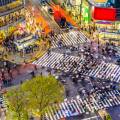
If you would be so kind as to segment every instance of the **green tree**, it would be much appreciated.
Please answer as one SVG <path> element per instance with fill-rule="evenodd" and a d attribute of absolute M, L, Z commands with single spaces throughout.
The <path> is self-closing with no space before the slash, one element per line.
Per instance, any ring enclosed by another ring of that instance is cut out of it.
<path fill-rule="evenodd" d="M 28 120 L 28 118 L 31 113 L 34 114 L 34 113 L 39 115 L 40 120 L 41 118 L 41 117 L 46 111 L 49 107 L 51 105 L 55 103 L 58 103 L 62 101 L 63 100 L 64 92 L 64 88 L 61 83 L 52 76 L 45 77 L 43 76 L 37 76 L 32 79 L 25 82 L 21 85 L 16 87 L 14 87 L 7 92 L 6 97 L 8 101 L 9 105 L 8 110 L 11 115 L 14 119 L 12 120 Z"/>
<path fill-rule="evenodd" d="M 106 120 L 112 120 L 111 116 L 109 114 L 106 116 Z"/>
<path fill-rule="evenodd" d="M 33 79 L 26 82 L 22 85 L 22 89 L 27 92 L 26 93 L 25 97 L 29 99 L 28 101 L 29 105 L 29 110 L 33 111 L 38 113 L 40 118 L 41 118 L 41 117 L 45 112 L 50 105 L 56 103 L 61 102 L 63 99 L 64 89 L 60 82 L 56 80 L 53 76 L 43 77 L 45 76 L 38 76 L 34 78 Z"/>
<path fill-rule="evenodd" d="M 25 99 L 24 92 L 21 88 L 20 86 L 18 88 L 18 86 L 11 89 L 7 92 L 6 97 L 8 101 L 9 106 L 8 104 L 8 111 L 10 111 L 6 114 L 8 114 L 8 120 L 9 118 L 9 117 L 13 117 L 11 119 L 15 118 L 13 119 L 16 120 L 27 120 L 28 119 L 27 108 L 27 101 L 26 100 L 28 99 Z"/>

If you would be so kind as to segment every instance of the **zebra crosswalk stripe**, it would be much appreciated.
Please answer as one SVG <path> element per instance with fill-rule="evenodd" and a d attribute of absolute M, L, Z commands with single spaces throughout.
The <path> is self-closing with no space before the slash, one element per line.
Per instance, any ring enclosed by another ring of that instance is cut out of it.
<path fill-rule="evenodd" d="M 103 68 L 103 67 L 105 64 L 104 62 L 103 65 L 102 63 L 100 67 L 99 65 L 95 72 L 93 72 L 93 74 L 96 78 L 97 76 Z"/>
<path fill-rule="evenodd" d="M 57 113 L 59 114 L 59 119 L 64 117 L 61 111 L 59 106 L 56 104 L 56 109 L 57 107 L 58 111 Z"/>
<path fill-rule="evenodd" d="M 119 92 L 115 90 L 113 91 L 111 91 L 114 96 L 115 94 L 115 96 L 119 103 L 120 105 L 120 96 L 118 96 Z"/>
<path fill-rule="evenodd" d="M 79 106 L 78 105 L 77 100 L 73 100 L 73 102 L 77 108 L 77 109 L 80 114 L 83 113 L 82 110 L 83 109 Z"/>
<path fill-rule="evenodd" d="M 80 114 L 88 112 L 86 111 L 85 111 L 83 106 L 84 104 L 88 111 L 89 112 L 93 112 L 103 108 L 113 107 L 111 106 L 119 105 L 120 103 L 120 92 L 118 90 L 115 90 L 111 91 L 107 91 L 105 92 L 92 95 L 91 96 L 91 100 L 92 100 L 90 103 L 88 98 L 83 99 L 79 98 L 74 99 L 65 101 L 62 103 L 54 105 L 51 107 L 49 109 L 48 113 L 45 115 L 52 120 L 57 120 L 63 118 L 69 117 L 73 115 L 74 113 L 76 114 Z M 100 98 L 100 96 L 104 96 L 106 97 L 101 100 L 100 101 L 102 103 L 99 103 L 99 101 L 97 98 Z"/>
<path fill-rule="evenodd" d="M 120 80 L 120 67 L 119 66 L 112 63 L 105 63 L 103 62 L 94 69 L 89 71 L 89 76 L 92 76 L 104 79 L 111 79 L 109 80 L 114 81 L 119 82 Z"/>
<path fill-rule="evenodd" d="M 78 100 L 74 100 L 74 104 L 76 105 L 79 112 L 81 114 L 85 112 L 82 106 Z"/>
<path fill-rule="evenodd" d="M 100 71 L 100 69 L 102 69 L 102 66 L 103 66 L 102 64 L 98 65 L 97 68 L 95 70 L 90 71 L 90 74 L 89 74 L 90 76 L 95 76 L 97 74 L 98 70 Z M 99 69 L 99 68 L 101 68 Z"/>
<path fill-rule="evenodd" d="M 69 111 L 71 111 L 68 106 L 67 101 L 65 101 L 64 104 L 66 108 L 67 112 L 68 110 L 69 116 L 67 117 L 70 117 L 71 112 Z"/>
<path fill-rule="evenodd" d="M 61 113 L 56 105 L 54 105 L 53 109 L 55 106 L 55 115 L 57 116 L 57 120 L 58 120 L 62 117 Z"/>
<path fill-rule="evenodd" d="M 99 93 L 97 94 L 96 95 L 98 99 L 99 97 L 100 102 L 98 104 L 102 110 L 105 106 L 105 105 L 102 99 L 102 102 L 101 99 L 101 94 Z"/>
<path fill-rule="evenodd" d="M 74 72 L 78 70 L 81 70 L 81 67 L 83 63 L 83 58 L 82 58 L 75 56 L 70 56 L 68 55 L 64 56 L 64 54 L 56 53 L 55 52 L 51 52 L 49 56 L 46 52 L 46 54 L 44 56 L 37 60 L 33 62 L 33 64 L 40 65 L 40 66 L 49 67 L 53 69 L 59 69 L 65 71 L 63 72 L 67 72 L 69 71 Z M 79 65 L 75 67 L 74 67 L 72 63 L 74 62 L 77 62 Z"/>
<path fill-rule="evenodd" d="M 117 71 L 117 69 L 116 65 L 112 64 L 112 69 L 113 70 L 109 71 L 108 75 L 106 74 L 107 75 L 106 77 L 107 79 L 107 76 L 112 76 L 111 75 L 112 72 L 113 74 L 116 69 Z"/>
<path fill-rule="evenodd" d="M 76 45 L 82 43 L 89 42 L 90 41 L 82 32 L 76 31 L 71 31 L 67 33 L 63 33 L 58 35 L 51 39 L 54 39 L 52 40 L 53 42 L 52 41 L 53 48 L 56 48 L 57 47 L 57 43 L 61 38 L 62 40 L 64 45 L 68 45 L 66 46 L 72 45 Z M 78 36 L 79 33 L 79 38 Z"/>
<path fill-rule="evenodd" d="M 64 113 L 63 108 L 61 104 L 59 104 L 61 112 L 62 112 L 63 118 L 67 117 L 66 116 L 65 111 Z"/>
<path fill-rule="evenodd" d="M 101 101 L 102 107 L 103 108 L 109 107 L 109 104 L 107 100 L 105 99 Z M 103 94 L 99 94 L 96 96 L 101 96 L 102 95 L 103 97 Z"/>
<path fill-rule="evenodd" d="M 107 75 L 108 75 L 109 72 L 111 72 L 111 64 L 108 64 L 106 69 L 102 72 L 101 76 L 105 75 L 104 74 Z M 107 74 L 105 74 L 105 73 L 106 73 Z"/>
<path fill-rule="evenodd" d="M 117 96 L 112 92 L 114 91 L 110 91 L 109 94 L 114 97 L 114 102 L 115 100 L 118 106 L 120 103 L 119 97 L 118 99 Z"/>
<path fill-rule="evenodd" d="M 48 112 L 47 116 L 49 116 L 50 120 L 54 120 L 54 119 L 49 108 L 50 108 L 50 106 L 47 110 L 47 114 Z"/>
<path fill-rule="evenodd" d="M 56 111 L 54 105 L 53 105 L 49 108 L 51 108 L 51 111 L 53 115 L 55 120 L 57 120 L 58 114 L 56 114 Z"/>
<path fill-rule="evenodd" d="M 94 105 L 96 110 L 100 109 L 100 108 L 95 99 L 93 95 L 91 96 L 94 103 Z"/>
<path fill-rule="evenodd" d="M 113 81 L 119 82 L 120 80 L 120 67 L 118 67 L 117 72 L 114 74 Z"/>
<path fill-rule="evenodd" d="M 70 115 L 70 110 L 68 109 L 66 109 L 66 107 L 64 103 L 65 102 L 61 103 L 63 109 L 66 117 L 69 117 Z M 66 111 L 67 111 L 67 112 L 66 113 Z"/>
<path fill-rule="evenodd" d="M 61 112 L 60 107 L 56 104 L 54 105 L 56 109 L 56 114 L 59 114 L 57 116 L 59 119 L 63 117 L 62 113 Z"/>
<path fill-rule="evenodd" d="M 105 100 L 110 104 L 108 105 L 113 106 L 112 101 L 111 103 L 110 99 L 105 98 Z M 105 90 L 104 94 L 107 96 L 108 94 Z"/>
<path fill-rule="evenodd" d="M 87 102 L 85 98 L 84 102 L 89 111 L 91 111 L 91 108 L 90 108 L 88 103 Z"/>
<path fill-rule="evenodd" d="M 83 107 L 82 108 L 83 104 L 81 101 L 81 99 L 77 99 L 76 101 L 76 105 L 77 103 L 81 111 L 81 113 L 85 113 L 85 111 Z"/>
<path fill-rule="evenodd" d="M 75 111 L 73 112 L 79 114 L 78 110 L 74 103 L 74 100 L 71 100 L 70 103 L 71 108 L 72 106 L 72 111 Z"/>

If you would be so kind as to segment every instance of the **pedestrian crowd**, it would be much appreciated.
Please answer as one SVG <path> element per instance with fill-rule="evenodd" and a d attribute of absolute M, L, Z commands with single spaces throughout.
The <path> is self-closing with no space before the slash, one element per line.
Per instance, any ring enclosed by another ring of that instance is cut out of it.
<path fill-rule="evenodd" d="M 19 72 L 18 67 L 18 66 L 14 64 L 7 61 L 1 61 L 1 65 L 0 74 L 0 84 L 1 90 L 3 86 L 4 87 L 10 85 L 11 85 L 12 81 L 14 77 L 13 72 L 15 69 L 18 73 Z"/>
<path fill-rule="evenodd" d="M 99 47 L 99 51 L 95 52 L 93 48 L 92 47 L 93 43 L 92 42 L 89 44 L 83 44 L 81 50 L 81 46 L 65 46 L 59 47 L 57 48 L 61 50 L 59 51 L 66 51 L 62 53 L 63 55 L 63 59 L 57 60 L 54 62 L 54 66 L 52 64 L 52 69 L 51 70 L 54 68 L 54 70 L 64 72 L 62 73 L 67 75 L 66 76 L 71 78 L 71 79 L 75 85 L 79 85 L 79 81 L 81 85 L 82 83 L 84 88 L 85 88 L 83 91 L 86 93 L 85 91 L 87 91 L 87 95 L 91 94 L 90 93 L 101 92 L 105 90 L 109 90 L 116 89 L 116 83 L 115 81 L 111 82 L 110 81 L 109 79 L 95 78 L 91 76 L 89 76 L 89 72 L 94 69 L 103 61 L 109 62 L 109 58 L 111 58 L 111 62 L 113 62 L 112 59 L 117 55 L 117 51 L 114 48 L 115 45 L 113 44 L 107 43 L 103 46 L 101 46 Z M 86 89 L 86 81 L 92 83 L 92 87 L 91 91 L 89 90 L 85 90 Z M 48 52 L 48 56 L 51 56 L 51 51 L 54 52 L 51 50 L 49 48 Z M 69 59 L 71 55 L 74 56 L 76 56 L 76 58 L 75 60 L 73 56 L 73 58 Z M 66 84 L 65 79 L 66 78 L 62 78 L 65 80 L 61 81 Z M 70 52 L 69 53 L 65 52 L 69 49 Z M 47 65 L 47 67 L 51 68 L 51 65 Z M 64 75 L 61 77 L 57 79 L 60 79 L 65 76 Z M 78 56 L 81 59 L 77 59 Z M 104 66 L 105 70 L 107 66 Z M 68 92 L 67 90 L 67 94 L 68 96 Z M 49 63 L 53 64 L 51 62 Z M 62 39 L 61 42 L 62 44 Z M 81 90 L 80 91 L 81 93 Z"/>
<path fill-rule="evenodd" d="M 22 40 L 22 39 L 27 37 L 28 36 L 30 35 L 26 32 L 24 32 L 21 34 L 17 33 L 19 34 L 11 34 L 11 35 L 6 37 L 2 44 L 6 51 L 6 52 L 10 53 L 11 52 L 16 53 L 14 52 L 18 52 L 18 49 L 14 42 L 18 40 Z"/>

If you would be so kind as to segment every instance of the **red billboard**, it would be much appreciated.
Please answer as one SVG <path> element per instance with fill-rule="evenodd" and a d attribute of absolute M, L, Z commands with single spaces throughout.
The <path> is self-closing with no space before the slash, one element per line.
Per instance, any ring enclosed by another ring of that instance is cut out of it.
<path fill-rule="evenodd" d="M 111 21 L 115 21 L 116 19 L 116 9 L 114 8 L 103 8 L 97 7 L 93 7 L 92 10 L 92 15 L 93 19 L 98 20 L 102 20 Z"/>
<path fill-rule="evenodd" d="M 54 19 L 59 22 L 61 19 L 61 15 L 60 11 L 54 11 Z"/>

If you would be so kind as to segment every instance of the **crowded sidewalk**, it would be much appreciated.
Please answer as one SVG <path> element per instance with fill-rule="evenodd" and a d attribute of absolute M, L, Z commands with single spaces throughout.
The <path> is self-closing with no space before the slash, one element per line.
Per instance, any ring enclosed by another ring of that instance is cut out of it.
<path fill-rule="evenodd" d="M 13 51 L 9 51 L 4 49 L 4 53 L 2 50 L 1 57 L 2 58 L 6 60 L 8 60 L 14 63 L 20 64 L 26 62 L 24 63 L 29 63 L 41 57 L 46 51 L 49 47 L 48 41 L 42 41 L 41 39 L 40 43 L 38 40 L 38 47 L 34 49 L 34 48 L 29 49 L 28 53 L 25 52 L 25 48 L 24 51 L 19 52 Z"/>

